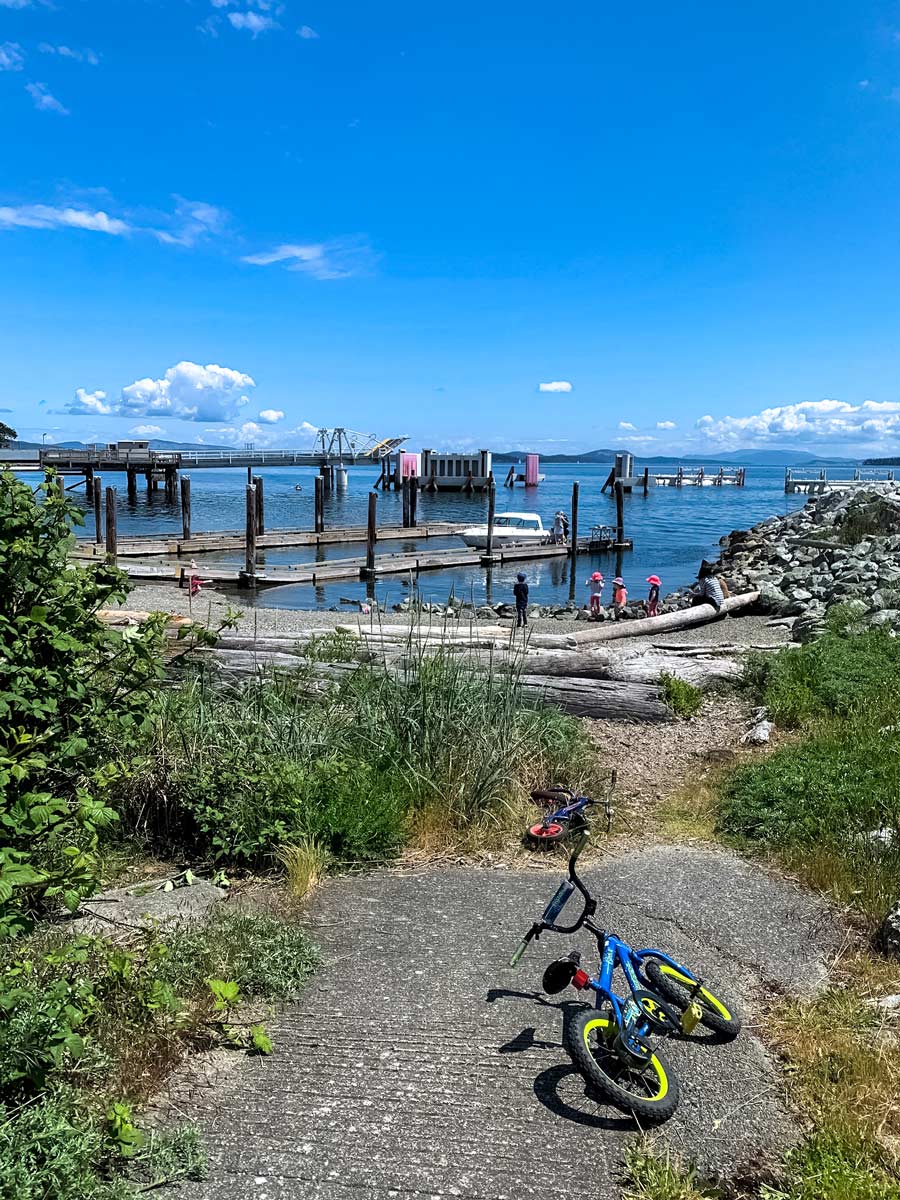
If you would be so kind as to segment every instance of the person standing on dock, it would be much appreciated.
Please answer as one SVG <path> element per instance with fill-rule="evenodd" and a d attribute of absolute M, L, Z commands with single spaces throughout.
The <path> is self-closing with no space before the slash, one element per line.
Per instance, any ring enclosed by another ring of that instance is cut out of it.
<path fill-rule="evenodd" d="M 604 585 L 604 580 L 602 575 L 599 571 L 595 571 L 585 585 L 589 588 L 590 600 L 590 612 L 592 617 L 599 619 L 602 606 L 602 596 Z"/>
<path fill-rule="evenodd" d="M 617 576 L 613 581 L 613 600 L 615 616 L 617 620 L 623 617 L 626 604 L 627 604 L 627 590 L 621 576 Z"/>
<path fill-rule="evenodd" d="M 557 511 L 554 517 L 552 529 L 552 544 L 565 544 L 567 540 L 567 534 L 565 516 L 561 511 Z"/>
<path fill-rule="evenodd" d="M 513 588 L 517 617 L 516 628 L 528 625 L 527 613 L 529 598 L 529 588 L 527 583 L 525 574 L 519 573 L 517 576 L 517 581 Z"/>
<path fill-rule="evenodd" d="M 646 578 L 650 586 L 646 606 L 646 612 L 648 617 L 654 617 L 658 615 L 658 610 L 661 581 L 657 575 L 654 574 Z"/>

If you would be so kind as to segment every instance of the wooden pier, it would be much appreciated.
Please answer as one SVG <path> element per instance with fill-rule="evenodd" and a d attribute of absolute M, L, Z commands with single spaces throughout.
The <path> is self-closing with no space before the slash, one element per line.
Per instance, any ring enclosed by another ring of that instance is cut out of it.
<path fill-rule="evenodd" d="M 846 479 L 828 478 L 827 471 L 822 469 L 814 476 L 803 476 L 795 474 L 792 468 L 787 468 L 785 472 L 785 494 L 802 493 L 813 495 L 852 490 L 874 484 L 893 482 L 895 478 L 894 471 L 889 469 L 880 471 L 876 470 L 863 471 L 857 468 L 852 478 Z"/>
<path fill-rule="evenodd" d="M 167 537 L 159 535 L 151 537 L 133 536 L 117 539 L 117 553 L 119 557 L 188 556 L 214 552 L 245 549 L 246 532 L 242 530 L 194 534 L 188 538 L 175 536 Z M 351 543 L 365 543 L 368 529 L 363 526 L 316 531 L 296 529 L 282 529 L 256 534 L 256 550 Z M 400 540 L 458 535 L 466 523 L 430 522 L 416 527 L 391 526 L 379 528 L 377 534 L 378 540 Z M 79 558 L 103 557 L 104 549 L 92 538 L 78 538 L 72 555 Z"/>
<path fill-rule="evenodd" d="M 295 566 L 268 568 L 256 563 L 253 586 L 258 588 L 300 584 L 318 585 L 342 580 L 402 575 L 413 575 L 461 567 L 495 566 L 571 556 L 574 550 L 571 545 L 546 544 L 541 546 L 520 546 L 495 549 L 488 564 L 481 550 L 465 547 L 440 550 L 359 556 L 322 563 L 299 564 Z M 181 562 L 156 566 L 140 563 L 124 564 L 123 568 L 132 580 L 144 582 L 172 582 L 184 585 L 192 572 Z M 246 565 L 242 570 L 235 566 L 198 567 L 197 573 L 218 586 L 245 587 Z M 630 540 L 621 545 L 612 543 L 602 547 L 587 537 L 579 540 L 574 549 L 576 554 L 594 553 L 599 549 L 624 550 L 633 548 Z M 260 547 L 260 539 L 256 540 L 256 552 Z"/>
<path fill-rule="evenodd" d="M 727 471 L 721 466 L 717 472 L 707 473 L 705 467 L 701 465 L 694 470 L 686 471 L 680 465 L 675 473 L 655 473 L 651 476 L 656 487 L 718 487 L 727 486 L 744 487 L 746 480 L 746 469 L 742 467 Z"/>

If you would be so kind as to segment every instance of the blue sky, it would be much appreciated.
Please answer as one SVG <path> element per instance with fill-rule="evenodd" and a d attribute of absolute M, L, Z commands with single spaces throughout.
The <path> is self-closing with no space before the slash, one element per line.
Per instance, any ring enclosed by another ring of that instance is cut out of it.
<path fill-rule="evenodd" d="M 209 442 L 300 445 L 319 424 L 411 436 L 413 444 L 581 450 L 615 443 L 650 452 L 774 445 L 838 451 L 900 449 L 900 3 L 661 4 L 369 4 L 282 0 L 0 0 L 0 409 L 23 436 L 93 440 L 140 435 Z"/>

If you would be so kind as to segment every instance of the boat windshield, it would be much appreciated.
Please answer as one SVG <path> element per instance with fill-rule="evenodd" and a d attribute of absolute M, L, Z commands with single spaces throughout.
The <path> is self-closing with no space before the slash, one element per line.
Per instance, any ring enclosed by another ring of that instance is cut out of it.
<path fill-rule="evenodd" d="M 537 518 L 531 518 L 514 515 L 502 515 L 495 518 L 494 527 L 517 528 L 536 530 L 539 528 L 539 523 Z"/>

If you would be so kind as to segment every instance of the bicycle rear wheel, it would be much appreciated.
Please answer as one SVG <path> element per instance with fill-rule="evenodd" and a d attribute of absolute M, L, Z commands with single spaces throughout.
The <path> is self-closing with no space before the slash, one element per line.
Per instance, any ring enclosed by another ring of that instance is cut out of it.
<path fill-rule="evenodd" d="M 660 1052 L 643 1046 L 648 1055 L 646 1063 L 634 1063 L 625 1059 L 614 1050 L 612 1044 L 618 1030 L 612 1014 L 591 1009 L 580 1009 L 566 1019 L 564 1030 L 564 1042 L 574 1064 L 585 1079 L 607 1101 L 616 1107 L 632 1113 L 642 1125 L 659 1124 L 669 1119 L 677 1109 L 680 1096 L 678 1080 L 666 1059 Z"/>
<path fill-rule="evenodd" d="M 724 1001 L 705 985 L 697 989 L 695 980 L 674 966 L 653 958 L 643 965 L 648 978 L 656 989 L 682 1012 L 693 1002 L 699 1003 L 701 1011 L 701 1023 L 718 1034 L 724 1040 L 731 1041 L 737 1037 L 741 1029 L 741 1019 L 731 1004 Z"/>
<path fill-rule="evenodd" d="M 551 822 L 545 825 L 542 821 L 529 826 L 525 836 L 526 842 L 532 847 L 545 849 L 560 843 L 566 838 L 568 831 L 567 826 L 560 822 Z"/>

